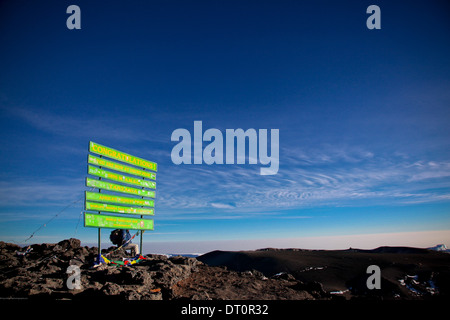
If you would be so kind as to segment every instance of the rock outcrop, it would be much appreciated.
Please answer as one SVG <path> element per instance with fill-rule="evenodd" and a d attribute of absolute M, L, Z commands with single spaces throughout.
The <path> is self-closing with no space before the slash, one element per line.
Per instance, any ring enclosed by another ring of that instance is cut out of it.
<path fill-rule="evenodd" d="M 178 282 L 190 276 L 202 263 L 193 258 L 189 258 L 180 256 L 169 258 L 163 255 L 149 255 L 141 262 L 132 266 L 102 265 L 97 268 L 92 268 L 98 249 L 94 247 L 82 247 L 79 239 L 68 239 L 55 244 L 36 244 L 29 247 L 27 253 L 23 254 L 28 248 L 22 248 L 14 244 L 0 242 L 0 297 L 66 299 L 111 298 L 129 300 L 150 300 L 173 299 L 172 286 Z M 69 289 L 67 283 L 74 281 L 74 272 L 67 269 L 72 265 L 79 267 L 80 275 L 80 288 Z M 114 260 L 126 256 L 126 251 L 118 250 L 108 257 Z"/>

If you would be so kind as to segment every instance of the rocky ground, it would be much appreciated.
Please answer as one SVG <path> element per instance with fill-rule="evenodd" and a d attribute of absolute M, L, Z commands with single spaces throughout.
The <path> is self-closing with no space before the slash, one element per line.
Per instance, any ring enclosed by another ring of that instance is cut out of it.
<path fill-rule="evenodd" d="M 12 243 L 0 242 L 0 298 L 23 298 L 68 299 L 72 300 L 98 298 L 125 300 L 167 300 L 186 299 L 199 300 L 222 299 L 314 299 L 328 296 L 319 283 L 303 284 L 288 274 L 282 274 L 269 279 L 256 270 L 243 272 L 230 271 L 225 267 L 209 267 L 196 259 L 179 256 L 167 258 L 163 255 L 147 255 L 145 260 L 132 266 L 103 265 L 97 268 L 91 268 L 97 255 L 97 247 L 82 247 L 79 239 L 68 239 L 55 244 L 36 244 L 31 246 L 32 250 L 24 256 L 17 254 L 26 250 Z M 81 288 L 69 290 L 66 282 L 73 273 L 66 273 L 71 264 L 79 266 L 81 273 Z M 107 258 L 118 259 L 127 255 L 122 249 Z"/>
<path fill-rule="evenodd" d="M 32 251 L 24 256 L 20 256 L 15 253 L 25 250 L 14 244 L 0 242 L 0 297 L 15 297 L 65 299 L 83 299 L 107 297 L 128 300 L 150 300 L 173 299 L 172 286 L 198 269 L 200 262 L 193 258 L 177 257 L 170 258 L 160 255 L 150 255 L 142 262 L 131 267 L 111 265 L 103 265 L 97 268 L 91 268 L 97 255 L 97 247 L 81 247 L 79 239 L 68 239 L 52 245 L 47 243 L 32 245 Z M 66 282 L 73 272 L 67 273 L 69 265 L 78 265 L 81 272 L 81 289 L 68 289 Z M 108 257 L 115 260 L 127 255 L 122 249 Z"/>
<path fill-rule="evenodd" d="M 333 296 L 325 292 L 321 284 L 317 282 L 311 282 L 307 284 L 297 280 L 290 274 L 284 273 L 267 278 L 260 272 L 256 270 L 241 272 L 231 271 L 224 267 L 212 267 L 201 264 L 196 272 L 189 277 L 178 282 L 173 288 L 176 297 L 185 297 L 194 300 L 220 300 L 224 299 L 229 300 L 304 300 L 331 299 Z"/>
<path fill-rule="evenodd" d="M 197 259 L 179 256 L 169 258 L 163 255 L 147 255 L 145 260 L 132 266 L 103 265 L 97 268 L 92 268 L 97 252 L 97 247 L 82 247 L 79 240 L 73 238 L 53 244 L 35 244 L 27 254 L 21 255 L 26 249 L 10 243 L 0 242 L 0 298 L 15 298 L 65 300 L 87 300 L 102 298 L 110 300 L 279 300 L 334 300 L 367 297 L 368 293 L 365 285 L 366 273 L 357 271 L 368 264 L 378 263 L 383 270 L 382 287 L 374 296 L 379 299 L 408 299 L 434 297 L 444 294 L 448 297 L 450 254 L 430 252 L 398 253 L 391 255 L 384 253 L 344 251 L 340 252 L 296 250 L 270 250 L 246 252 L 212 252 Z M 67 270 L 73 264 L 80 268 L 81 289 L 68 289 L 67 282 L 72 273 Z M 116 260 L 127 255 L 122 249 L 107 257 Z"/>

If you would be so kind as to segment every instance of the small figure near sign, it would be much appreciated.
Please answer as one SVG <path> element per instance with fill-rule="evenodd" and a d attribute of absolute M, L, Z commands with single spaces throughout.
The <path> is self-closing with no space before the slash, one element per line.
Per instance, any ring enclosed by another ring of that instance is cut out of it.
<path fill-rule="evenodd" d="M 132 237 L 128 229 L 114 229 L 110 234 L 110 239 L 112 243 L 118 246 L 118 248 L 129 249 L 130 249 L 133 256 L 135 256 L 139 255 L 139 246 L 136 244 L 132 243 L 132 238 L 133 240 L 134 236 Z"/>

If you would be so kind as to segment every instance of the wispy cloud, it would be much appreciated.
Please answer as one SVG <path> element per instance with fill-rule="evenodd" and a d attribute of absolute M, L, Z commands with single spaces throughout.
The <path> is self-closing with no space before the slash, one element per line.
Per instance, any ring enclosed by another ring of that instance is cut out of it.
<path fill-rule="evenodd" d="M 430 161 L 426 162 L 420 161 L 410 165 L 415 168 L 414 173 L 407 181 L 413 182 L 431 179 L 436 179 L 446 178 L 450 177 L 450 162 L 440 162 Z"/>
<path fill-rule="evenodd" d="M 378 155 L 368 150 L 357 150 L 351 149 L 347 154 L 344 149 L 337 153 L 333 147 L 330 151 L 322 150 L 316 154 L 310 151 L 306 165 L 297 161 L 292 151 L 287 159 L 282 159 L 279 173 L 275 176 L 259 176 L 256 171 L 258 166 L 229 166 L 225 165 L 199 166 L 178 166 L 176 170 L 168 170 L 164 176 L 164 182 L 160 182 L 161 194 L 166 192 L 171 194 L 160 199 L 160 207 L 199 209 L 232 210 L 239 212 L 252 212 L 272 210 L 279 208 L 302 208 L 316 205 L 359 205 L 363 202 L 367 204 L 405 204 L 413 202 L 422 203 L 447 200 L 450 190 L 450 162 L 408 160 L 407 157 Z"/>
<path fill-rule="evenodd" d="M 365 204 L 404 204 L 448 201 L 450 197 L 450 163 L 443 161 L 421 161 L 378 156 L 366 150 L 356 153 L 352 150 L 353 156 L 346 156 L 344 151 L 340 152 L 339 163 L 323 166 L 323 160 L 328 151 L 320 150 L 320 156 L 310 152 L 308 164 L 304 166 L 291 161 L 294 155 L 284 161 L 277 176 L 259 176 L 257 166 L 203 165 L 165 166 L 158 172 L 157 211 L 173 217 L 177 216 L 181 212 L 188 219 L 207 217 L 214 219 L 230 219 L 252 214 L 262 214 L 280 209 L 304 208 L 327 205 L 350 206 Z M 0 181 L 0 205 L 5 206 L 11 205 L 22 206 L 66 205 L 82 196 L 84 189 L 84 173 L 78 178 L 41 178 L 34 180 L 18 179 L 13 185 L 8 181 Z M 336 153 L 332 148 L 329 158 Z M 335 159 L 327 162 L 339 161 Z"/>
<path fill-rule="evenodd" d="M 222 209 L 234 209 L 236 208 L 235 205 L 228 204 L 224 203 L 211 203 L 211 205 L 213 208 Z"/>
<path fill-rule="evenodd" d="M 60 136 L 81 138 L 86 136 L 86 139 L 93 137 L 100 139 L 104 139 L 129 142 L 138 141 L 167 142 L 167 137 L 162 137 L 158 130 L 155 130 L 155 125 L 150 127 L 145 119 L 129 115 L 124 113 L 119 117 L 112 116 L 105 112 L 102 116 L 91 117 L 84 115 L 74 115 L 70 116 L 57 114 L 37 109 L 19 107 L 5 109 L 7 112 L 39 130 Z"/>
<path fill-rule="evenodd" d="M 63 206 L 68 205 L 75 201 L 79 200 L 84 195 L 83 180 L 81 179 L 66 179 L 66 183 L 61 183 L 61 180 L 57 179 L 47 180 L 43 179 L 39 181 L 33 181 L 22 179 L 17 179 L 14 184 L 6 181 L 0 181 L 0 206 Z"/>
<path fill-rule="evenodd" d="M 291 146 L 282 148 L 281 152 L 283 156 L 283 161 L 290 163 L 290 164 L 306 166 L 322 165 L 343 162 L 355 164 L 367 160 L 371 159 L 375 156 L 373 152 L 360 147 L 341 147 L 325 144 L 320 147 L 320 149 L 316 147 L 297 147 Z"/>

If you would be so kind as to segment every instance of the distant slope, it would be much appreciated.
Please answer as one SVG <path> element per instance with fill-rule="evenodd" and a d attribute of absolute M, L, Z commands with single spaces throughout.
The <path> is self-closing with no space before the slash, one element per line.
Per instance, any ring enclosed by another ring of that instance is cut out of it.
<path fill-rule="evenodd" d="M 368 250 L 362 249 L 348 249 L 347 251 L 361 252 L 368 253 L 386 253 L 407 254 L 424 254 L 428 253 L 428 249 L 423 248 L 407 247 L 398 247 L 382 246 L 377 248 Z"/>
<path fill-rule="evenodd" d="M 386 288 L 400 286 L 399 280 L 409 275 L 424 274 L 430 275 L 434 273 L 444 274 L 447 282 L 449 277 L 450 255 L 443 253 L 420 248 L 402 247 L 381 247 L 371 250 L 352 249 L 344 250 L 311 250 L 289 249 L 267 249 L 252 251 L 213 251 L 196 258 L 209 266 L 225 266 L 234 271 L 258 270 L 268 277 L 281 272 L 291 273 L 295 278 L 304 282 L 317 281 L 322 283 L 325 290 L 329 291 L 338 290 L 345 290 L 357 284 L 365 286 L 365 281 L 368 276 L 366 272 L 368 266 L 374 264 L 380 266 L 382 273 L 382 277 Z"/>

